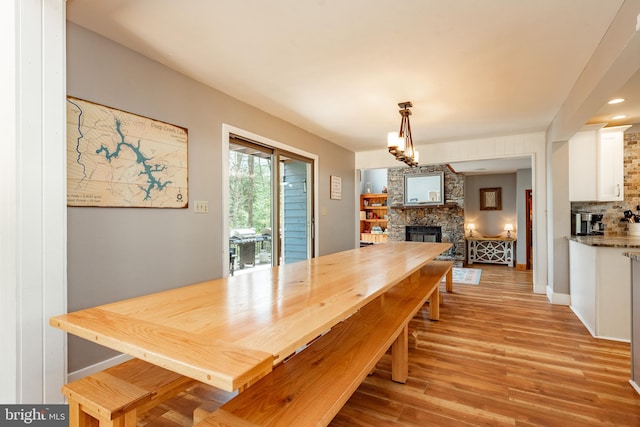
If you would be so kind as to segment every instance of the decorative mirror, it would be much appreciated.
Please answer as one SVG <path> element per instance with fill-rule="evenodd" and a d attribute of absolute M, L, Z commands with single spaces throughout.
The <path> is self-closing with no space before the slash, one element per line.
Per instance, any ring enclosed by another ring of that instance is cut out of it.
<path fill-rule="evenodd" d="M 440 205 L 444 204 L 444 172 L 436 172 L 427 174 L 413 175 L 405 175 L 404 180 L 404 206 L 410 206 Z"/>

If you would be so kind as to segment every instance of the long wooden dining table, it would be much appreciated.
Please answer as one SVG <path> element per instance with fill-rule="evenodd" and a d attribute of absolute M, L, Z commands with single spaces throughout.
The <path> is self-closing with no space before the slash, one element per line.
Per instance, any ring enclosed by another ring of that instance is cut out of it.
<path fill-rule="evenodd" d="M 354 249 L 227 278 L 223 278 L 177 288 L 53 317 L 49 324 L 72 334 L 227 391 L 234 391 L 269 373 L 273 367 L 406 278 L 451 247 L 451 243 L 390 242 L 383 244 Z"/>

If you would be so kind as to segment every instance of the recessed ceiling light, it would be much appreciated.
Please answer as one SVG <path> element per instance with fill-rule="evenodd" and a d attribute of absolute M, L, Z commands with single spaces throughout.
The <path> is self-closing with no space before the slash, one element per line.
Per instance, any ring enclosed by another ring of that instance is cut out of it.
<path fill-rule="evenodd" d="M 618 104 L 623 102 L 626 100 L 623 98 L 616 98 L 609 101 L 608 104 L 612 105 L 614 104 Z"/>
<path fill-rule="evenodd" d="M 610 118 L 613 120 L 618 120 L 623 119 L 627 117 L 626 115 L 617 115 Z"/>

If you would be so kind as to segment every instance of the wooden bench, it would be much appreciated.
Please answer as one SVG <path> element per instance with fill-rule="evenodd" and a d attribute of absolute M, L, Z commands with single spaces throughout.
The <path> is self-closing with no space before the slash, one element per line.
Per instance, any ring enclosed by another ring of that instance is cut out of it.
<path fill-rule="evenodd" d="M 137 412 L 143 412 L 157 405 L 183 391 L 195 383 L 193 379 L 186 377 L 138 359 L 132 359 L 118 365 L 62 386 L 62 391 L 69 401 L 69 425 L 73 427 L 78 426 L 82 427 L 91 426 L 136 427 Z"/>
<path fill-rule="evenodd" d="M 451 276 L 452 262 L 433 261 L 409 278 L 404 280 L 317 339 L 304 350 L 276 367 L 271 372 L 198 423 L 197 427 L 244 426 L 326 426 L 333 418 L 390 347 L 392 348 L 392 380 L 405 383 L 408 376 L 408 323 L 429 299 L 429 319 L 437 320 L 439 316 L 439 286 L 442 276 Z"/>

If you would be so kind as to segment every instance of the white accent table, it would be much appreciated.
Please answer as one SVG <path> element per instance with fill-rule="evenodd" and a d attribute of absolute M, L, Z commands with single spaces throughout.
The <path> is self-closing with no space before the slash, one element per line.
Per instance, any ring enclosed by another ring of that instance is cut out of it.
<path fill-rule="evenodd" d="M 484 263 L 505 264 L 510 267 L 514 267 L 515 242 L 516 238 L 484 237 L 467 237 L 468 246 L 467 251 L 469 264 L 478 263 Z"/>

